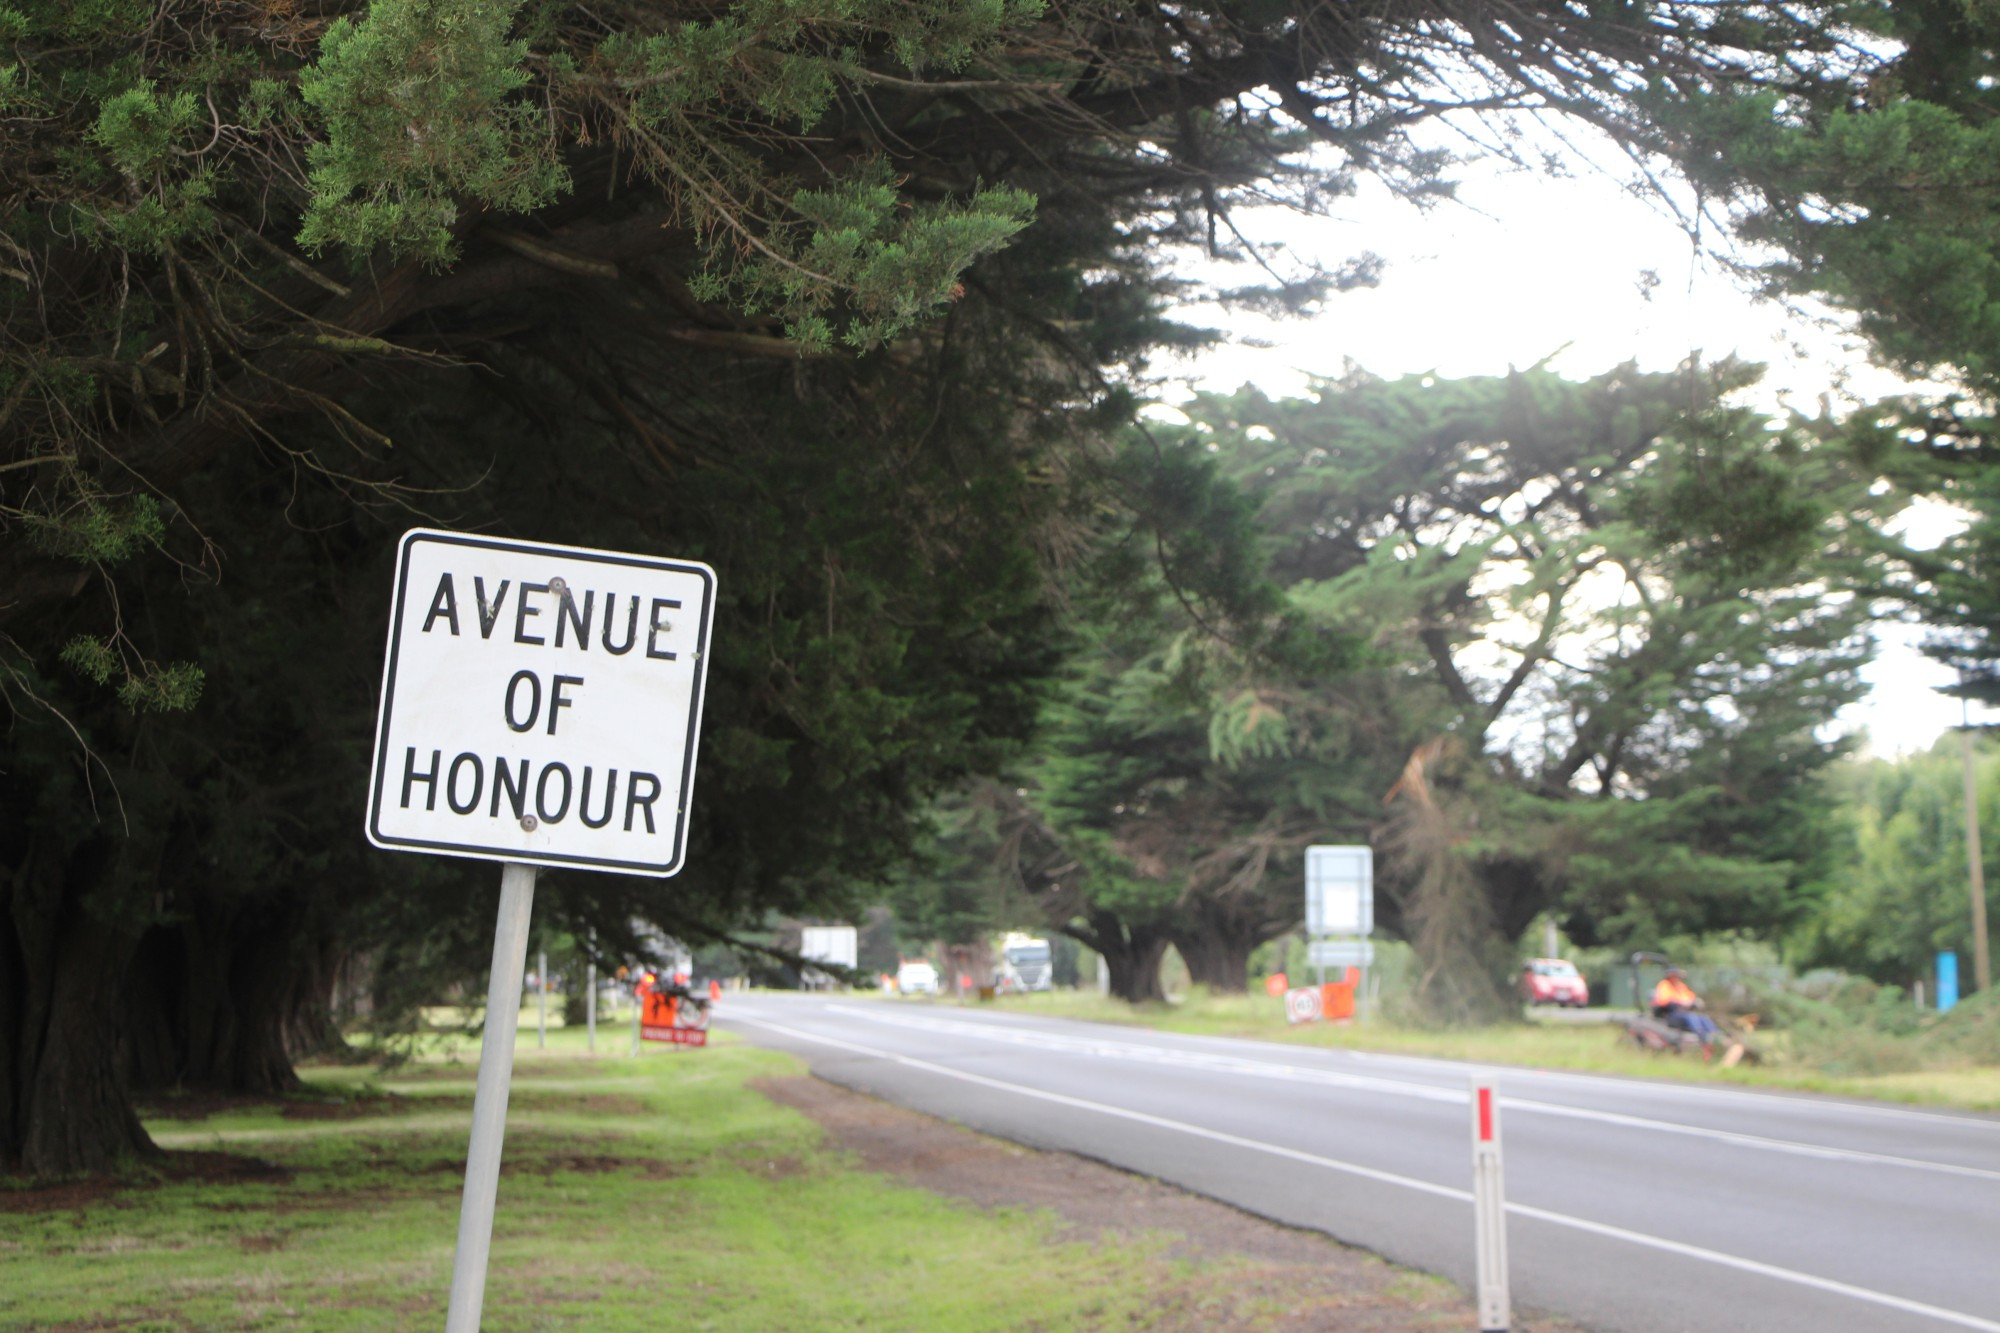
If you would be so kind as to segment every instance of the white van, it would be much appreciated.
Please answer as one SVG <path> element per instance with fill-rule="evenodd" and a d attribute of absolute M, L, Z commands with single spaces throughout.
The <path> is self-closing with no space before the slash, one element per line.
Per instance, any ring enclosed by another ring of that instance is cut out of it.
<path fill-rule="evenodd" d="M 898 992 L 905 995 L 921 994 L 934 996 L 938 991 L 938 973 L 930 963 L 920 960 L 901 962 L 896 979 Z"/>

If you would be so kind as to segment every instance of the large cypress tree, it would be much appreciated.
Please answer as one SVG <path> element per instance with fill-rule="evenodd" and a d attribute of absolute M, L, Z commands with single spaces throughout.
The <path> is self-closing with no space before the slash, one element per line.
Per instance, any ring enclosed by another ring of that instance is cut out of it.
<path fill-rule="evenodd" d="M 1839 707 L 1860 696 L 1869 605 L 1852 591 L 1873 581 L 1872 527 L 1899 502 L 1872 494 L 1874 475 L 1841 447 L 1835 422 L 1796 420 L 1773 427 L 1758 410 L 1728 405 L 1751 372 L 1726 365 L 1650 375 L 1625 367 L 1577 384 L 1539 369 L 1494 378 L 1377 380 L 1359 372 L 1318 384 L 1312 397 L 1273 401 L 1253 392 L 1201 400 L 1189 410 L 1245 491 L 1260 499 L 1276 576 L 1308 616 L 1366 635 L 1386 665 L 1325 680 L 1317 691 L 1252 686 L 1245 707 L 1262 705 L 1272 754 L 1310 753 L 1324 777 L 1295 787 L 1299 804 L 1339 817 L 1342 789 L 1372 784 L 1373 809 L 1324 830 L 1383 851 L 1384 923 L 1416 943 L 1443 1012 L 1476 1012 L 1497 1002 L 1480 981 L 1537 914 L 1553 910 L 1576 940 L 1641 946 L 1669 933 L 1768 928 L 1799 920 L 1823 882 L 1832 812 L 1817 776 L 1844 748 L 1825 734 Z"/>

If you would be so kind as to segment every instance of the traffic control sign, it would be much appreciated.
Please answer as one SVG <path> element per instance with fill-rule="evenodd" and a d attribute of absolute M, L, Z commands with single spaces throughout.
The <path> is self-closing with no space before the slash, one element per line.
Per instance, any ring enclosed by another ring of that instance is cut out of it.
<path fill-rule="evenodd" d="M 416 528 L 401 540 L 368 805 L 367 835 L 378 848 L 667 876 L 683 865 L 715 589 L 714 570 L 696 562 Z"/>

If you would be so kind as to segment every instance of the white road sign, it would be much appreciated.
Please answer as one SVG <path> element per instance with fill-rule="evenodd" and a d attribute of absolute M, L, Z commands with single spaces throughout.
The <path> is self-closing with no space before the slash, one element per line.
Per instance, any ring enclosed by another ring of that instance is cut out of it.
<path fill-rule="evenodd" d="M 1366 846 L 1317 845 L 1306 848 L 1306 926 L 1309 935 L 1368 936 L 1373 930 L 1372 850 Z"/>
<path fill-rule="evenodd" d="M 379 848 L 666 876 L 682 868 L 716 584 L 713 570 L 700 563 L 416 528 L 401 541 L 373 764 L 366 833 Z"/>
<path fill-rule="evenodd" d="M 1313 966 L 1326 968 L 1367 967 L 1374 965 L 1373 941 L 1365 939 L 1314 939 L 1308 943 L 1308 963 Z"/>

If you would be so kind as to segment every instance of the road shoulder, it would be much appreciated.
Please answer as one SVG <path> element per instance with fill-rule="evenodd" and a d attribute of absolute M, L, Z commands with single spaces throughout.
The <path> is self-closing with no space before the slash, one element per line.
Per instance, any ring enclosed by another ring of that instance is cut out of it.
<path fill-rule="evenodd" d="M 755 1080 L 751 1087 L 818 1122 L 834 1144 L 852 1153 L 864 1168 L 981 1209 L 1008 1208 L 1046 1211 L 1060 1218 L 1071 1237 L 1102 1245 L 1163 1244 L 1176 1277 L 1158 1292 L 1158 1319 L 1146 1326 L 1159 1331 L 1233 1329 L 1397 1331 L 1467 1327 L 1472 1301 L 1454 1283 L 1396 1265 L 1312 1231 L 1283 1226 L 1222 1203 L 1081 1157 L 1021 1147 L 806 1076 Z M 1577 1333 L 1580 1326 L 1560 1319 L 1516 1317 L 1520 1333 Z"/>

